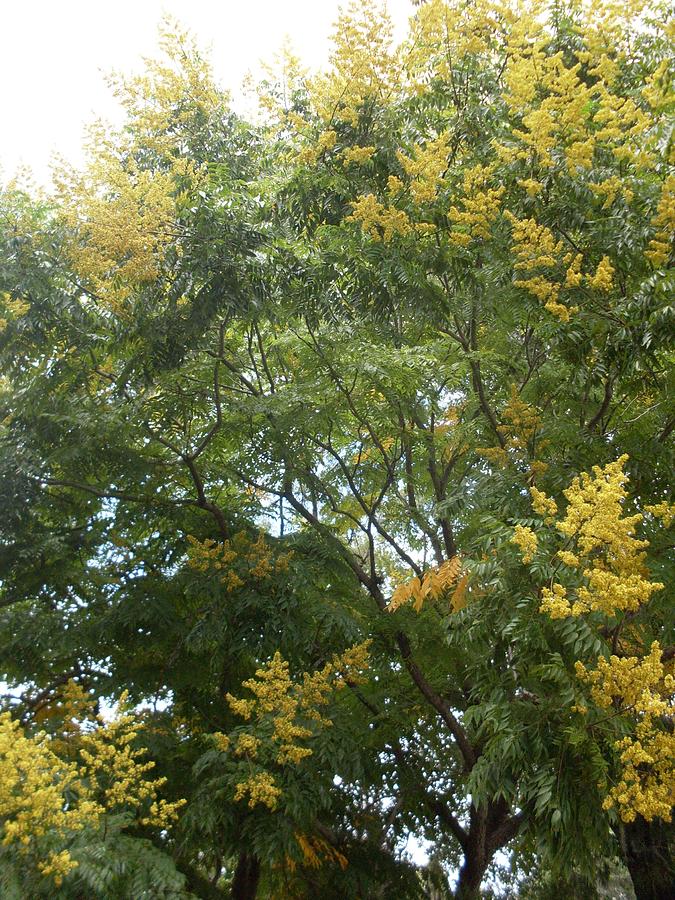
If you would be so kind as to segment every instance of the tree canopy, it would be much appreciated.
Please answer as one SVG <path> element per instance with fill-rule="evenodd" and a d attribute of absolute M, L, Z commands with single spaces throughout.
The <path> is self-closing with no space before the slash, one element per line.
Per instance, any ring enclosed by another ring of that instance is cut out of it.
<path fill-rule="evenodd" d="M 48 195 L 12 182 L 0 194 L 0 492 L 0 676 L 9 684 L 0 718 L 0 882 L 3 897 L 401 897 L 596 897 L 610 877 L 629 880 L 638 899 L 673 896 L 671 807 L 674 799 L 672 544 L 673 391 L 673 16 L 666 4 L 607 0 L 429 0 L 415 4 L 407 36 L 397 45 L 384 9 L 359 0 L 340 13 L 326 70 L 311 77 L 287 46 L 255 89 L 259 113 L 248 118 L 234 111 L 194 41 L 171 22 L 162 31 L 161 54 L 138 76 L 111 79 L 127 117 L 121 129 L 92 126 L 84 168 L 61 165 Z M 428 863 L 416 865 L 404 849 L 411 839 L 427 849 Z"/>

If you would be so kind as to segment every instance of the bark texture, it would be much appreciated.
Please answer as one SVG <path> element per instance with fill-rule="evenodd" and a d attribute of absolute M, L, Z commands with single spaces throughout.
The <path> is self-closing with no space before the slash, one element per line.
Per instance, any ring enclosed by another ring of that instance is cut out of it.
<path fill-rule="evenodd" d="M 242 853 L 239 858 L 232 885 L 231 896 L 233 900 L 255 900 L 257 893 L 260 874 L 260 863 L 257 857 L 246 853 Z"/>
<path fill-rule="evenodd" d="M 637 900 L 671 900 L 675 895 L 675 863 L 672 852 L 675 848 L 675 830 L 672 825 L 659 820 L 648 822 L 640 818 L 624 827 L 622 845 L 625 863 L 630 874 Z"/>

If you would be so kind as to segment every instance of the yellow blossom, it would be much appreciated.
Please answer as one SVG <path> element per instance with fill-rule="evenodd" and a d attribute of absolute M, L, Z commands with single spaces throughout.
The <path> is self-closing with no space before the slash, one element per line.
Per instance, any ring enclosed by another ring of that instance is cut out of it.
<path fill-rule="evenodd" d="M 346 148 L 342 153 L 343 164 L 347 167 L 353 164 L 360 165 L 370 160 L 375 152 L 376 148 L 372 146 L 356 146 Z"/>
<path fill-rule="evenodd" d="M 589 183 L 588 186 L 593 193 L 604 201 L 602 205 L 602 209 L 609 209 L 613 204 L 617 196 L 622 195 L 628 203 L 633 199 L 633 192 L 626 186 L 625 181 L 617 176 L 612 176 L 600 182 L 596 183 Z"/>
<path fill-rule="evenodd" d="M 538 299 L 550 313 L 564 322 L 568 322 L 571 315 L 578 309 L 560 302 L 560 295 L 562 290 L 577 286 L 581 280 L 579 273 L 581 262 L 581 257 L 576 258 L 566 272 L 566 279 L 561 283 L 557 273 L 569 260 L 569 256 L 563 253 L 563 244 L 561 240 L 557 240 L 549 228 L 538 223 L 533 219 L 519 219 L 507 210 L 505 216 L 512 226 L 515 256 L 514 270 L 528 273 L 528 278 L 514 279 L 514 285 L 523 289 Z"/>
<path fill-rule="evenodd" d="M 254 809 L 258 804 L 262 804 L 272 811 L 276 809 L 281 792 L 272 775 L 267 772 L 258 772 L 246 780 L 237 784 L 233 800 L 238 801 L 249 797 L 248 804 L 249 808 Z"/>
<path fill-rule="evenodd" d="M 20 854 L 32 854 L 42 875 L 53 879 L 57 887 L 78 864 L 68 849 L 53 849 L 53 841 L 69 842 L 75 834 L 86 829 L 98 830 L 106 813 L 122 810 L 132 813 L 140 823 L 165 829 L 173 824 L 184 801 L 170 803 L 156 796 L 165 779 L 150 779 L 146 776 L 155 763 L 140 761 L 147 751 L 134 745 L 138 726 L 131 714 L 118 715 L 109 721 L 98 717 L 96 727 L 85 731 L 67 721 L 55 739 L 42 732 L 29 737 L 9 713 L 0 716 L 0 835 L 4 846 L 14 845 Z M 84 696 L 80 689 L 72 688 L 68 694 L 79 702 Z M 68 699 L 65 710 L 67 716 L 71 706 Z M 71 758 L 63 760 L 56 750 Z"/>
<path fill-rule="evenodd" d="M 559 551 L 558 555 L 565 564 L 580 567 L 583 580 L 571 602 L 564 587 L 556 583 L 542 592 L 541 610 L 556 619 L 568 615 L 576 616 L 595 611 L 611 616 L 620 611 L 635 612 L 663 587 L 662 583 L 649 581 L 645 576 L 644 551 L 649 542 L 635 537 L 635 528 L 642 519 L 642 515 L 623 516 L 623 505 L 628 495 L 624 487 L 628 477 L 622 469 L 628 457 L 624 456 L 602 468 L 594 467 L 591 474 L 582 472 L 565 491 L 568 506 L 564 516 L 557 524 L 557 529 L 574 543 L 575 549 Z"/>
<path fill-rule="evenodd" d="M 644 506 L 645 511 L 649 513 L 656 518 L 661 520 L 665 529 L 669 529 L 675 517 L 675 505 L 666 501 L 660 502 L 662 503 Z"/>
<path fill-rule="evenodd" d="M 508 211 L 504 215 L 512 223 L 515 252 L 516 256 L 515 269 L 527 271 L 540 268 L 552 268 L 556 265 L 563 246 L 562 241 L 556 240 L 550 229 L 537 223 L 533 218 L 521 220 Z"/>
<path fill-rule="evenodd" d="M 295 838 L 301 850 L 303 858 L 303 864 L 310 868 L 317 869 L 322 866 L 323 861 L 327 861 L 336 863 L 344 870 L 348 863 L 347 858 L 327 842 L 320 838 L 313 836 L 296 833 Z"/>
<path fill-rule="evenodd" d="M 64 877 L 80 865 L 71 855 L 68 850 L 63 850 L 59 852 L 52 851 L 47 855 L 46 860 L 38 862 L 37 866 L 43 876 L 48 877 L 52 877 L 54 882 L 57 887 L 61 886 Z"/>
<path fill-rule="evenodd" d="M 309 86 L 313 105 L 324 122 L 339 121 L 356 126 L 363 108 L 372 100 L 385 100 L 400 82 L 399 67 L 396 55 L 392 48 L 392 23 L 383 6 L 375 14 L 372 3 L 367 0 L 351 0 L 348 7 L 340 11 L 335 27 L 330 58 L 330 71 L 314 79 Z"/>
<path fill-rule="evenodd" d="M 552 619 L 560 619 L 568 617 L 572 614 L 572 609 L 569 601 L 567 598 L 567 592 L 564 586 L 558 583 L 553 583 L 551 588 L 544 587 L 541 592 L 541 597 L 540 612 L 545 613 Z"/>
<path fill-rule="evenodd" d="M 587 281 L 590 287 L 595 290 L 605 292 L 610 291 L 613 285 L 613 278 L 614 270 L 607 256 L 603 256 L 593 276 L 587 276 Z"/>
<path fill-rule="evenodd" d="M 248 756 L 252 758 L 256 758 L 260 741 L 255 736 L 244 733 L 239 735 L 234 751 L 234 756 Z M 220 745 L 222 748 L 222 735 L 221 737 Z"/>
<path fill-rule="evenodd" d="M 448 165 L 449 143 L 449 137 L 448 133 L 443 133 L 434 139 L 427 141 L 424 147 L 416 147 L 412 157 L 407 156 L 399 150 L 397 157 L 402 167 L 410 179 L 410 191 L 414 202 L 420 204 L 432 202 L 435 198 L 437 191 Z"/>
<path fill-rule="evenodd" d="M 649 244 L 649 249 L 645 251 L 645 255 L 654 266 L 661 266 L 667 262 L 672 252 L 673 244 L 673 239 L 675 235 L 675 175 L 670 175 L 665 180 L 657 208 L 656 214 L 653 218 L 651 223 L 655 228 L 655 234 Z"/>
<path fill-rule="evenodd" d="M 571 260 L 567 257 L 563 259 L 564 264 L 570 263 L 567 269 L 564 285 L 565 288 L 577 288 L 582 282 L 583 277 L 581 273 L 581 267 L 583 259 L 583 255 L 577 252 Z"/>
<path fill-rule="evenodd" d="M 9 322 L 17 319 L 24 315 L 30 308 L 30 304 L 18 297 L 13 297 L 7 292 L 0 292 L 0 332 L 5 329 Z"/>
<path fill-rule="evenodd" d="M 412 226 L 405 212 L 392 206 L 384 206 L 372 193 L 360 197 L 352 203 L 352 213 L 344 221 L 360 223 L 364 231 L 374 240 L 388 242 L 396 235 L 404 236 L 412 232 Z"/>
<path fill-rule="evenodd" d="M 315 165 L 324 152 L 331 150 L 335 147 L 337 140 L 337 134 L 333 129 L 322 132 L 316 142 L 300 152 L 298 156 L 298 161 L 310 165 Z"/>
<path fill-rule="evenodd" d="M 527 179 L 518 179 L 517 183 L 521 187 L 525 189 L 529 197 L 533 198 L 539 195 L 543 189 L 543 184 L 535 179 L 529 178 Z"/>
<path fill-rule="evenodd" d="M 511 542 L 517 545 L 521 552 L 524 564 L 532 561 L 536 552 L 538 544 L 537 536 L 528 526 L 515 525 L 514 534 L 511 539 Z"/>
<path fill-rule="evenodd" d="M 89 129 L 87 163 L 82 172 L 62 165 L 53 173 L 62 219 L 67 228 L 64 249 L 76 273 L 91 294 L 118 315 L 124 314 L 127 302 L 136 289 L 154 282 L 162 271 L 166 252 L 175 242 L 179 212 L 185 202 L 187 185 L 200 185 L 206 177 L 206 168 L 199 170 L 185 150 L 186 136 L 192 133 L 195 122 L 210 118 L 224 108 L 226 98 L 216 90 L 209 65 L 200 55 L 191 39 L 172 23 L 166 25 L 161 37 L 164 59 L 146 61 L 146 74 L 128 79 L 112 76 L 114 91 L 128 115 L 125 127 L 117 133 L 100 121 Z"/>
<path fill-rule="evenodd" d="M 575 567 L 579 565 L 579 557 L 575 554 L 570 551 L 560 550 L 557 554 L 558 558 L 566 565 L 571 567 Z"/>
<path fill-rule="evenodd" d="M 671 698 L 675 687 L 675 680 L 664 672 L 661 646 L 656 641 L 651 644 L 650 653 L 641 660 L 636 657 L 600 657 L 595 670 L 590 671 L 579 661 L 576 666 L 578 678 L 591 686 L 591 695 L 595 703 L 602 708 L 618 706 L 632 716 L 634 723 L 634 733 L 615 742 L 621 768 L 620 780 L 609 792 L 604 803 L 605 809 L 616 805 L 623 820 L 630 823 L 639 815 L 648 821 L 658 817 L 670 822 L 675 798 L 675 736 L 666 724 L 675 714 Z"/>
<path fill-rule="evenodd" d="M 454 225 L 460 226 L 462 230 L 453 229 L 450 235 L 450 240 L 463 246 L 467 243 L 466 238 L 488 240 L 491 236 L 491 227 L 498 215 L 505 190 L 503 186 L 490 186 L 494 168 L 478 165 L 465 170 L 463 177 L 462 193 L 460 202 L 461 206 L 452 206 L 447 214 Z"/>
<path fill-rule="evenodd" d="M 409 40 L 406 46 L 404 59 L 413 86 L 421 93 L 427 89 L 426 79 L 422 80 L 422 75 L 429 75 L 448 84 L 454 74 L 453 61 L 489 52 L 498 42 L 503 31 L 503 20 L 508 13 L 506 6 L 498 6 L 488 0 L 477 0 L 469 4 L 451 4 L 444 0 L 428 0 L 424 4 L 419 4 L 411 24 Z"/>
<path fill-rule="evenodd" d="M 213 742 L 217 749 L 221 752 L 228 752 L 230 748 L 231 742 L 229 737 L 225 734 L 221 732 L 216 732 L 211 735 Z"/>
<path fill-rule="evenodd" d="M 254 695 L 251 699 L 239 699 L 228 693 L 226 698 L 231 710 L 247 721 L 254 720 L 250 730 L 239 730 L 230 737 L 217 732 L 213 737 L 217 747 L 225 753 L 234 745 L 234 756 L 262 761 L 271 760 L 277 766 L 298 765 L 314 751 L 306 744 L 314 737 L 317 727 L 329 727 L 333 724 L 320 710 L 329 703 L 331 694 L 342 687 L 347 679 L 353 684 L 363 680 L 363 671 L 368 667 L 368 648 L 370 641 L 365 641 L 335 656 L 319 670 L 312 673 L 304 673 L 300 682 L 291 678 L 289 665 L 277 650 L 271 660 L 257 670 L 254 677 L 245 681 L 242 685 Z M 282 791 L 269 771 L 258 770 L 250 778 L 237 784 L 234 800 L 248 798 L 250 808 L 261 803 L 273 810 Z M 263 740 L 260 732 L 253 733 L 253 729 L 262 727 L 266 735 L 272 734 Z"/>
<path fill-rule="evenodd" d="M 293 552 L 277 553 L 268 543 L 264 532 L 260 531 L 255 541 L 246 532 L 242 531 L 235 534 L 232 539 L 219 542 L 212 539 L 200 541 L 190 535 L 187 536 L 188 550 L 188 563 L 191 568 L 203 573 L 218 572 L 218 577 L 228 593 L 235 591 L 251 580 L 264 581 L 287 570 Z"/>

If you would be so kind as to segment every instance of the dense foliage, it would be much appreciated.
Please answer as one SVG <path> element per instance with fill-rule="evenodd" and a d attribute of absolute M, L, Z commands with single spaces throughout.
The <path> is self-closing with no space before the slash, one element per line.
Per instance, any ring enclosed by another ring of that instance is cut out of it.
<path fill-rule="evenodd" d="M 10 684 L 0 721 L 0 891 L 6 897 L 358 897 L 599 896 L 603 882 L 628 872 L 638 899 L 672 896 L 673 717 L 672 502 L 674 399 L 672 365 L 675 182 L 672 125 L 673 20 L 666 7 L 641 1 L 430 0 L 417 4 L 406 39 L 395 47 L 385 12 L 367 2 L 353 3 L 337 23 L 329 66 L 311 79 L 287 48 L 257 90 L 260 112 L 254 123 L 235 114 L 190 38 L 169 27 L 144 75 L 112 82 L 127 115 L 123 129 L 92 128 L 86 168 L 60 167 L 49 197 L 9 184 L 0 197 L 0 472 L 0 675 Z M 429 864 L 416 866 L 403 849 L 411 837 L 428 850 Z"/>

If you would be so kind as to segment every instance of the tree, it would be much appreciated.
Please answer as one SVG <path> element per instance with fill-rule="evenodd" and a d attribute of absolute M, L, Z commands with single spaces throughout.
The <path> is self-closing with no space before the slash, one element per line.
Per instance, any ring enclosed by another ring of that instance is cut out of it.
<path fill-rule="evenodd" d="M 309 81 L 289 53 L 259 89 L 265 119 L 252 125 L 230 112 L 195 47 L 180 33 L 165 36 L 166 61 L 116 86 L 129 118 L 119 135 L 95 132 L 91 163 L 83 173 L 62 171 L 55 198 L 38 202 L 14 187 L 3 195 L 4 381 L 1 670 L 8 681 L 28 685 L 21 702 L 28 725 L 37 692 L 55 692 L 71 678 L 101 696 L 163 701 L 143 718 L 142 740 L 165 778 L 166 803 L 188 800 L 173 837 L 153 835 L 197 896 L 426 896 L 454 869 L 457 898 L 477 897 L 499 849 L 547 874 L 541 883 L 592 883 L 612 858 L 622 855 L 639 898 L 671 895 L 666 872 L 672 801 L 672 616 L 667 601 L 673 414 L 670 386 L 673 193 L 668 18 L 658 6 L 567 3 L 546 8 L 430 0 L 417 8 L 406 42 L 394 48 L 386 18 L 365 4 L 354 4 L 338 23 L 329 71 Z M 434 863 L 422 877 L 399 852 L 410 831 L 434 845 Z"/>

